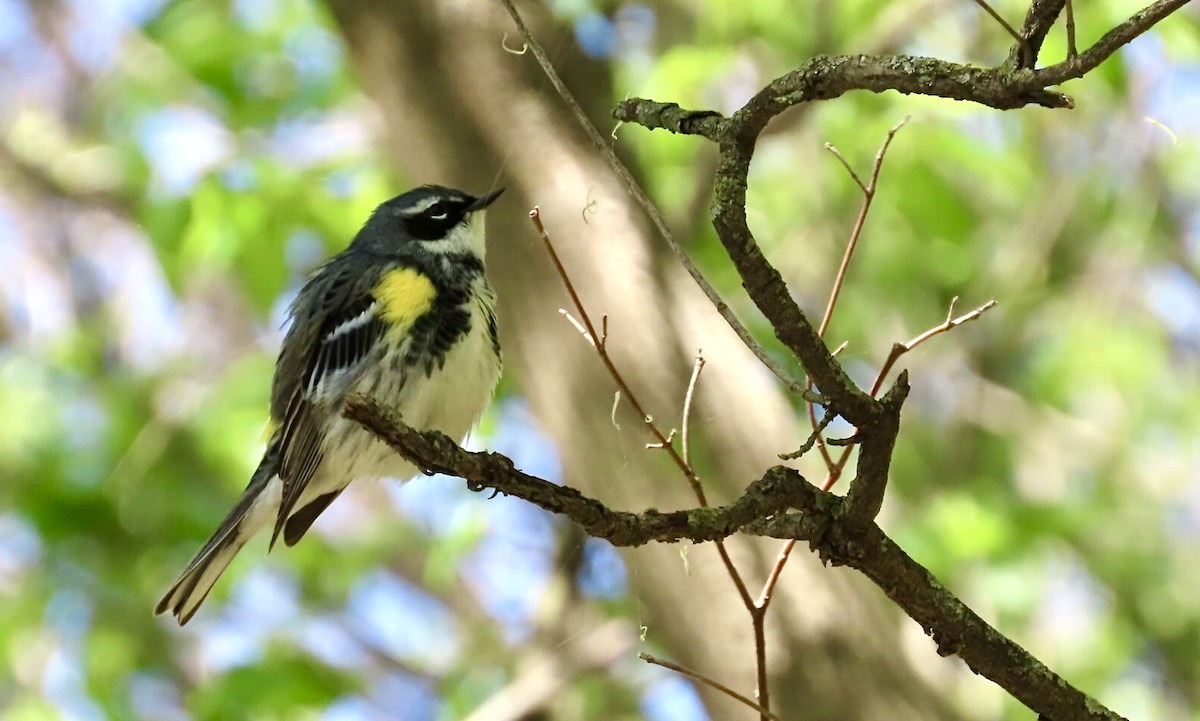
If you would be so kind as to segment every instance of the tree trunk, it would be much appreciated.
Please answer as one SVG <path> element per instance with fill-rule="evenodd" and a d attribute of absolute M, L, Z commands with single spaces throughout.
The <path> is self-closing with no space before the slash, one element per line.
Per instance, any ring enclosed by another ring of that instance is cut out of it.
<path fill-rule="evenodd" d="M 398 3 L 329 1 L 364 89 L 379 106 L 385 126 L 384 146 L 396 167 L 414 183 L 438 182 L 478 192 L 501 185 L 509 190 L 489 215 L 489 271 L 499 294 L 507 372 L 528 399 L 541 427 L 561 449 L 565 483 L 623 510 L 687 508 L 696 505 L 684 479 L 662 452 L 646 451 L 647 433 L 625 403 L 612 421 L 614 385 L 590 347 L 557 311 L 570 303 L 525 213 L 536 204 L 585 305 L 596 318 L 607 314 L 610 352 L 649 410 L 666 427 L 676 427 L 693 356 L 702 347 L 707 361 L 695 403 L 692 445 L 712 503 L 723 503 L 804 439 L 807 431 L 770 376 L 734 336 L 662 244 L 647 228 L 633 203 L 569 116 L 530 55 L 505 52 L 522 45 L 502 5 L 486 0 L 426 0 Z M 773 708 L 789 719 L 947 718 L 956 715 L 930 686 L 959 662 L 938 660 L 929 641 L 921 675 L 902 651 L 920 634 L 873 587 L 850 572 L 824 568 L 804 549 L 798 548 L 777 589 L 766 630 Z M 751 696 L 755 669 L 750 620 L 712 545 L 688 549 L 686 563 L 677 545 L 654 545 L 625 553 L 632 587 L 649 640 L 665 645 L 677 661 Z M 525 3 L 525 18 L 597 126 L 607 132 L 612 91 L 607 67 L 582 56 L 568 29 L 556 25 L 543 6 Z M 735 538 L 728 545 L 754 596 L 780 548 L 775 542 Z M 753 718 L 751 710 L 700 687 L 713 719 Z"/>

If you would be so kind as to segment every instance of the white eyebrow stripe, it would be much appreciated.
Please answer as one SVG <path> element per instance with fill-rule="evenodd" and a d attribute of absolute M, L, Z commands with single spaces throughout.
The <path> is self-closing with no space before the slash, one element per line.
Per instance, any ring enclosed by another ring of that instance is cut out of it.
<path fill-rule="evenodd" d="M 407 216 L 413 216 L 422 214 L 434 205 L 440 202 L 445 202 L 448 198 L 436 197 L 429 197 L 414 205 L 409 206 L 402 209 L 402 213 Z"/>

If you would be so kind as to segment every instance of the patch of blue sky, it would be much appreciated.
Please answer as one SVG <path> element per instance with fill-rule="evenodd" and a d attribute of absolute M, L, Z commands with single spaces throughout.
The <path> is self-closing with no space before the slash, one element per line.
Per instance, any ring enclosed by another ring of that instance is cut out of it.
<path fill-rule="evenodd" d="M 106 0 L 104 4 L 109 5 L 119 17 L 130 23 L 140 26 L 156 18 L 167 4 L 167 0 Z M 83 11 L 84 17 L 88 17 L 87 12 L 97 5 L 93 0 L 74 0 L 76 6 Z"/>
<path fill-rule="evenodd" d="M 349 164 L 331 170 L 324 176 L 323 183 L 324 188 L 334 197 L 344 199 L 354 197 L 362 187 L 364 178 L 373 169 L 357 163 Z"/>
<path fill-rule="evenodd" d="M 490 492 L 472 493 L 461 479 L 438 474 L 431 477 L 419 476 L 403 486 L 391 483 L 388 487 L 389 493 L 399 510 L 415 522 L 428 533 L 441 537 L 453 532 L 479 513 L 484 513 L 493 532 L 515 526 L 535 531 L 544 542 L 553 542 L 549 518 L 543 511 L 517 499 L 489 498 Z M 494 419 L 492 436 L 485 436 L 476 431 L 469 436 L 464 445 L 471 450 L 491 449 L 513 458 L 521 470 L 557 482 L 560 472 L 560 462 L 553 444 L 537 429 L 524 401 L 514 396 L 496 402 L 491 410 Z"/>
<path fill-rule="evenodd" d="M 307 167 L 333 159 L 365 151 L 368 145 L 370 135 L 361 117 L 352 113 L 326 113 L 309 111 L 289 117 L 276 125 L 270 139 L 271 152 L 281 162 L 292 167 Z"/>
<path fill-rule="evenodd" d="M 1162 528 L 1173 539 L 1180 542 L 1186 542 L 1194 544 L 1200 536 L 1200 479 L 1194 474 L 1188 480 L 1188 490 L 1184 491 L 1180 503 L 1165 506 L 1162 513 Z"/>
<path fill-rule="evenodd" d="M 222 184 L 232 192 L 253 192 L 259 185 L 259 172 L 252 161 L 242 158 L 234 158 L 220 169 L 219 178 Z"/>
<path fill-rule="evenodd" d="M 138 142 L 152 167 L 156 189 L 170 196 L 181 196 L 189 194 L 201 179 L 229 157 L 234 150 L 230 132 L 215 115 L 195 106 L 174 105 L 145 115 L 139 120 L 137 130 Z"/>
<path fill-rule="evenodd" d="M 1108 589 L 1098 582 L 1085 565 L 1069 550 L 1057 550 L 1049 552 L 1043 576 L 1046 582 L 1040 594 L 1040 603 L 1032 623 L 1039 642 L 1061 654 L 1081 657 L 1096 651 L 1097 637 L 1094 629 L 1111 625 L 1112 605 Z"/>
<path fill-rule="evenodd" d="M 74 232 L 81 237 L 89 236 L 88 269 L 98 275 L 102 293 L 113 308 L 118 328 L 117 340 L 121 351 L 121 362 L 143 373 L 156 370 L 166 361 L 185 349 L 180 307 L 168 283 L 159 260 L 145 239 L 132 230 L 123 226 L 111 226 L 85 215 Z"/>
<path fill-rule="evenodd" d="M 234 19 L 245 28 L 260 32 L 268 30 L 279 23 L 283 12 L 283 0 L 234 0 L 231 8 Z"/>
<path fill-rule="evenodd" d="M 302 25 L 297 27 L 284 38 L 283 49 L 298 71 L 302 82 L 309 84 L 323 84 L 338 74 L 344 66 L 344 55 L 342 45 L 338 38 L 326 29 L 316 25 Z"/>
<path fill-rule="evenodd" d="M 355 695 L 341 697 L 330 704 L 320 716 L 320 721 L 390 721 L 395 717 L 385 713 L 379 708 L 362 696 Z"/>
<path fill-rule="evenodd" d="M 82 721 L 102 721 L 105 716 L 100 706 L 87 693 L 83 656 L 83 641 L 91 625 L 93 607 L 91 599 L 81 590 L 62 587 L 52 595 L 46 607 L 45 616 L 46 624 L 53 632 L 54 646 L 47 659 L 41 677 L 41 690 L 44 696 L 64 713 L 65 717 Z"/>
<path fill-rule="evenodd" d="M 549 580 L 552 569 L 552 547 L 549 543 L 534 545 L 520 542 L 506 531 L 497 532 L 493 530 L 462 563 L 459 573 L 486 612 L 501 625 L 505 640 L 516 643 L 526 639 L 532 631 L 531 620 Z"/>
<path fill-rule="evenodd" d="M 42 540 L 35 527 L 22 515 L 11 511 L 0 514 L 0 593 L 12 592 L 24 576 L 40 564 L 43 556 Z"/>
<path fill-rule="evenodd" d="M 7 67 L 7 72 L 0 74 L 0 87 L 20 83 L 25 73 L 38 66 L 43 60 L 45 50 L 34 27 L 33 18 L 27 3 L 20 0 L 0 0 L 0 56 Z"/>
<path fill-rule="evenodd" d="M 70 587 L 63 587 L 53 593 L 45 608 L 45 621 L 47 626 L 54 629 L 56 637 L 65 641 L 81 639 L 90 628 L 93 609 L 91 599 L 80 590 Z"/>
<path fill-rule="evenodd" d="M 403 484 L 387 483 L 384 487 L 395 507 L 428 535 L 439 538 L 456 533 L 466 523 L 471 523 L 483 510 L 483 498 L 467 489 L 462 479 L 441 474 L 431 476 L 419 475 Z"/>
<path fill-rule="evenodd" d="M 344 619 L 339 616 L 328 615 L 311 618 L 297 629 L 299 643 L 315 658 L 330 667 L 348 670 L 362 669 L 368 666 L 371 660 L 371 656 L 346 628 Z"/>
<path fill-rule="evenodd" d="M 157 721 L 188 721 L 190 717 L 183 709 L 183 700 L 179 687 L 164 678 L 140 671 L 132 673 L 129 680 L 129 689 L 130 705 L 135 717 L 142 719 L 153 719 Z"/>
<path fill-rule="evenodd" d="M 487 612 L 501 624 L 508 639 L 513 642 L 525 638 L 531 630 L 529 623 L 552 572 L 556 541 L 553 519 L 549 514 L 521 499 L 503 496 L 486 499 L 484 509 L 487 531 L 485 536 L 463 563 L 460 573 Z"/>
<path fill-rule="evenodd" d="M 97 3 L 86 0 L 72 0 L 67 27 L 67 44 L 72 57 L 79 66 L 94 73 L 109 69 L 118 55 L 131 24 L 129 11 L 120 0 L 111 0 Z"/>
<path fill-rule="evenodd" d="M 627 571 L 622 558 L 614 547 L 606 541 L 589 537 L 584 544 L 584 562 L 579 572 L 578 583 L 580 592 L 587 598 L 614 600 L 623 597 L 628 591 Z"/>
<path fill-rule="evenodd" d="M 1175 345 L 1189 349 L 1193 354 L 1200 349 L 1200 288 L 1192 274 L 1175 265 L 1162 265 L 1148 270 L 1145 282 L 1145 299 L 1151 311 L 1168 328 Z"/>
<path fill-rule="evenodd" d="M 305 277 L 326 259 L 328 253 L 323 240 L 317 232 L 309 228 L 303 228 L 292 233 L 285 242 L 284 259 L 290 271 L 301 278 Z"/>
<path fill-rule="evenodd" d="M 488 443 L 488 447 L 513 459 L 522 470 L 531 475 L 537 476 L 561 485 L 561 459 L 554 444 L 540 429 L 524 398 L 517 396 L 509 396 L 499 401 L 492 410 L 495 415 L 494 431 Z"/>
<path fill-rule="evenodd" d="M 649 5 L 638 3 L 627 3 L 617 8 L 613 19 L 616 44 L 615 55 L 625 61 L 650 61 L 657 29 L 657 12 Z"/>
<path fill-rule="evenodd" d="M 389 572 L 378 570 L 360 579 L 351 590 L 347 605 L 347 617 L 360 636 L 376 646 L 379 650 L 433 672 L 440 672 L 452 668 L 461 650 L 461 637 L 455 617 L 437 598 Z"/>
<path fill-rule="evenodd" d="M 642 695 L 639 705 L 643 713 L 649 721 L 703 721 L 709 718 L 699 695 L 691 683 L 675 675 L 664 675 L 651 683 Z"/>
<path fill-rule="evenodd" d="M 62 717 L 76 721 L 104 721 L 107 717 L 103 709 L 87 692 L 87 682 L 84 671 L 83 650 L 77 641 L 65 642 L 60 640 L 54 649 L 49 653 L 41 675 L 42 695 L 62 712 Z"/>
<path fill-rule="evenodd" d="M 586 55 L 593 58 L 607 58 L 611 56 L 616 43 L 615 31 L 613 23 L 601 13 L 594 11 L 589 11 L 576 18 L 573 26 L 576 42 Z"/>
<path fill-rule="evenodd" d="M 1187 251 L 1189 259 L 1192 263 L 1200 263 L 1200 207 L 1196 207 L 1186 210 L 1183 220 L 1184 227 L 1183 238 L 1185 247 Z"/>
<path fill-rule="evenodd" d="M 18 234 L 17 216 L 13 211 L 19 208 L 14 199 L 0 192 L 0 268 L 9 269 L 12 257 L 23 246 L 22 236 Z"/>
<path fill-rule="evenodd" d="M 404 673 L 391 673 L 378 679 L 370 688 L 368 696 L 386 717 L 408 721 L 433 721 L 438 718 L 443 704 L 432 688 L 428 680 Z"/>
<path fill-rule="evenodd" d="M 1120 58 L 1146 86 L 1143 94 L 1145 105 L 1143 109 L 1148 116 L 1169 128 L 1177 135 L 1194 133 L 1200 130 L 1200 64 L 1172 62 L 1164 40 L 1152 30 L 1120 50 Z"/>
<path fill-rule="evenodd" d="M 59 413 L 61 426 L 64 430 L 65 445 L 69 450 L 62 459 L 64 479 L 80 487 L 94 487 L 109 477 L 113 459 L 108 456 L 109 451 L 107 443 L 110 424 L 108 411 L 104 403 L 92 395 L 89 387 L 80 387 L 73 393 L 62 399 Z"/>
<path fill-rule="evenodd" d="M 1186 481 L 1186 488 L 1183 492 L 1181 503 L 1166 510 L 1164 519 L 1167 529 L 1173 536 L 1182 540 L 1186 539 L 1194 541 L 1200 534 L 1200 468 L 1194 464 L 1190 477 Z M 1195 440 L 1190 442 L 1191 453 L 1193 458 L 1200 458 L 1200 440 Z"/>
<path fill-rule="evenodd" d="M 291 627 L 300 611 L 296 585 L 292 580 L 277 572 L 256 568 L 235 583 L 230 600 L 222 607 L 204 608 L 192 623 L 200 641 L 203 657 L 208 667 L 216 671 L 222 671 L 250 664 L 261 658 L 266 641 L 277 632 Z"/>

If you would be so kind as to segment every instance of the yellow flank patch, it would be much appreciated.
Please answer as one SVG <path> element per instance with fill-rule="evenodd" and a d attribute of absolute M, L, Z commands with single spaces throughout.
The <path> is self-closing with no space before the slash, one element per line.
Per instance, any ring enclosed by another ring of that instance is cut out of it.
<path fill-rule="evenodd" d="M 385 273 L 375 288 L 373 294 L 380 304 L 381 317 L 393 328 L 406 328 L 413 322 L 432 308 L 437 292 L 431 280 L 420 272 L 411 268 L 398 268 Z"/>

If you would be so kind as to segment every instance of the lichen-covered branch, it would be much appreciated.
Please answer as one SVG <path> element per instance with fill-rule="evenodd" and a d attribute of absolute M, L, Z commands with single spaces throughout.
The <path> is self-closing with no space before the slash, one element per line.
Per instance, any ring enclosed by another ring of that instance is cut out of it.
<path fill-rule="evenodd" d="M 802 513 L 792 513 L 755 523 L 744 529 L 749 533 L 785 539 L 807 540 L 825 563 L 850 567 L 862 572 L 933 639 L 941 656 L 959 655 L 974 672 L 995 682 L 1043 718 L 1064 721 L 1105 719 L 1110 721 L 1122 718 L 1067 682 L 1018 644 L 997 631 L 949 591 L 931 573 L 908 555 L 873 522 L 861 524 L 847 518 L 842 499 L 826 495 L 821 503 L 807 506 Z M 807 535 L 815 525 L 824 531 L 815 539 Z M 823 515 L 829 520 L 820 524 L 813 516 Z"/>
<path fill-rule="evenodd" d="M 762 478 L 750 484 L 742 496 L 729 505 L 663 513 L 652 509 L 639 514 L 610 510 L 598 501 L 587 497 L 576 491 L 524 473 L 516 468 L 511 460 L 501 454 L 465 451 L 446 435 L 436 432 L 419 432 L 404 424 L 397 413 L 364 396 L 356 396 L 348 401 L 344 415 L 362 425 L 424 471 L 450 474 L 463 478 L 476 490 L 489 489 L 526 500 L 548 511 L 568 517 L 591 536 L 606 540 L 616 546 L 637 546 L 652 542 L 670 542 L 682 540 L 713 541 L 728 537 L 750 522 L 775 515 L 798 503 L 804 486 L 810 486 L 797 471 L 781 467 L 769 469 Z"/>
<path fill-rule="evenodd" d="M 442 433 L 416 431 L 402 423 L 397 413 L 361 395 L 349 400 L 344 413 L 422 469 L 463 477 L 473 490 L 492 490 L 522 499 L 572 520 L 589 534 L 619 546 L 636 546 L 651 542 L 714 541 L 739 532 L 805 541 L 827 563 L 852 567 L 866 575 L 933 638 L 942 656 L 959 655 L 977 673 L 993 681 L 1044 717 L 1057 721 L 1096 720 L 1115 721 L 1121 718 L 1082 693 L 980 618 L 884 534 L 873 520 L 851 510 L 849 500 L 817 489 L 794 470 L 778 465 L 747 486 L 743 495 L 727 506 L 662 512 L 651 509 L 639 514 L 611 510 L 602 503 L 576 491 L 521 472 L 510 459 L 497 453 L 467 452 Z"/>
<path fill-rule="evenodd" d="M 1035 68 L 1042 45 L 1051 28 L 1057 20 L 1066 4 L 1066 0 L 1032 0 L 1020 32 L 1024 42 L 1015 43 L 1010 50 L 1007 62 L 1010 66 L 1020 68 Z"/>

